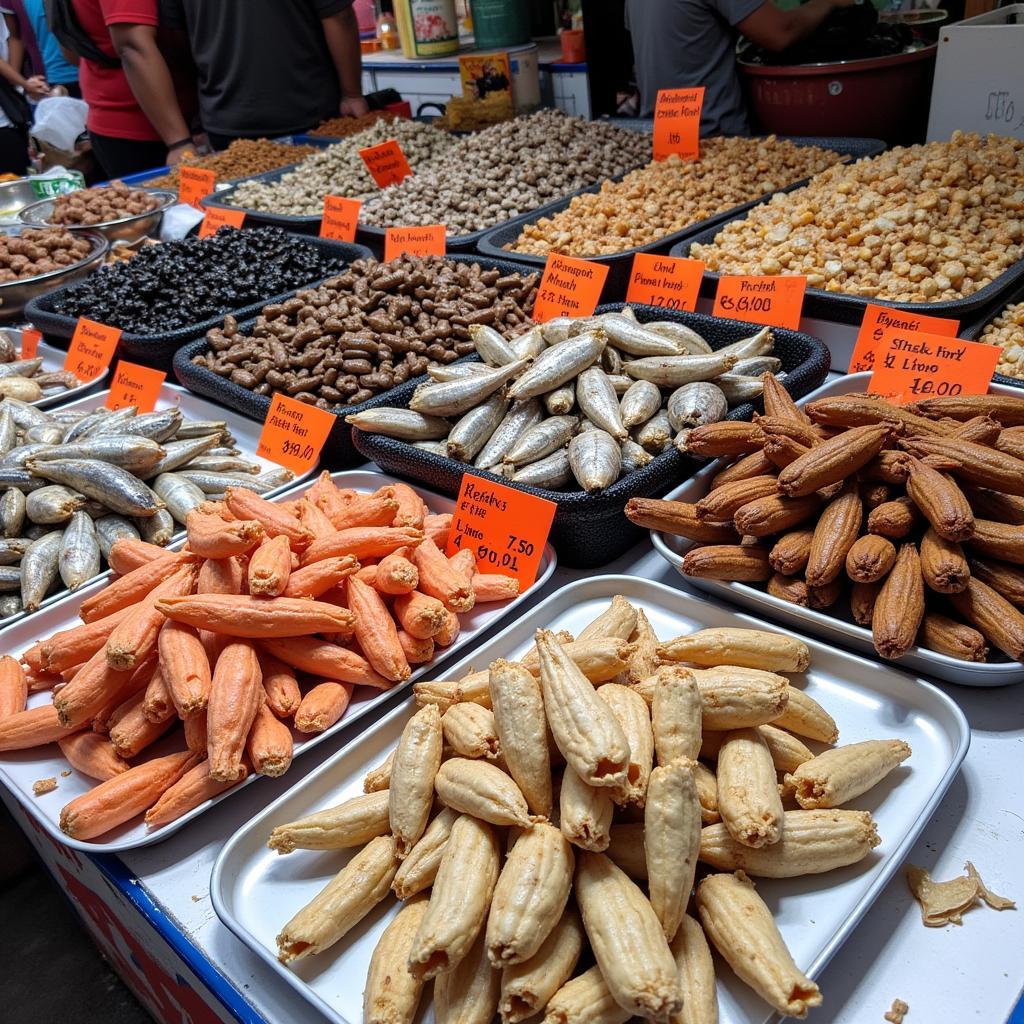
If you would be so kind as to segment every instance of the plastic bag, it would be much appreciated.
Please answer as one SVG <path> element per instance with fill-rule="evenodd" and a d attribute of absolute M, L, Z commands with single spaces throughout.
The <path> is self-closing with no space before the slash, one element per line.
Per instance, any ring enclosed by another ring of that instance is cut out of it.
<path fill-rule="evenodd" d="M 86 102 L 70 97 L 50 97 L 42 100 L 36 105 L 34 122 L 29 134 L 37 139 L 65 152 L 74 152 L 76 140 L 85 129 L 88 106 Z"/>

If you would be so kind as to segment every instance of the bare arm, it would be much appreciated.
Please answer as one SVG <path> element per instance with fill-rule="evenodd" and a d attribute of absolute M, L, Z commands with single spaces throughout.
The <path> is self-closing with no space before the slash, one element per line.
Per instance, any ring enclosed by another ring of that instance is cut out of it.
<path fill-rule="evenodd" d="M 3 14 L 8 30 L 8 57 L 6 61 L 0 59 L 0 75 L 11 84 L 24 90 L 32 100 L 39 100 L 49 94 L 49 88 L 43 76 L 34 75 L 27 79 L 21 73 L 25 55 L 24 43 L 21 37 L 19 23 L 13 14 Z"/>
<path fill-rule="evenodd" d="M 351 116 L 361 116 L 367 112 L 368 106 L 362 95 L 361 76 L 361 52 L 357 20 L 351 7 L 322 20 L 324 36 L 336 70 L 342 94 L 340 114 Z"/>
<path fill-rule="evenodd" d="M 769 0 L 735 26 L 742 35 L 770 52 L 778 52 L 784 50 L 805 38 L 815 31 L 832 11 L 841 7 L 852 6 L 855 0 L 812 0 L 794 9 L 783 11 Z"/>

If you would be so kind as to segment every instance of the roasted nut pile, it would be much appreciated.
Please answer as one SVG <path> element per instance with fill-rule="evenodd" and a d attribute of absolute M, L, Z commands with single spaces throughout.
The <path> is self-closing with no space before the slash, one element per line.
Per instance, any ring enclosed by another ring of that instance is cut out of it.
<path fill-rule="evenodd" d="M 958 299 L 980 290 L 1024 256 L 1024 142 L 1009 138 L 955 132 L 951 140 L 892 150 L 873 158 L 827 169 L 806 186 L 755 208 L 742 220 L 727 224 L 710 244 L 693 245 L 690 255 L 705 262 L 708 270 L 728 274 L 803 274 L 812 288 L 903 302 L 927 302 Z"/>
<path fill-rule="evenodd" d="M 396 119 L 390 122 L 381 121 L 306 159 L 276 182 L 246 182 L 230 195 L 232 205 L 268 212 L 304 216 L 318 216 L 322 213 L 324 196 L 333 194 L 354 198 L 379 191 L 357 151 L 396 138 L 411 168 L 415 171 L 434 161 L 445 160 L 455 140 L 448 133 L 424 124 L 404 119 Z"/>
<path fill-rule="evenodd" d="M 399 900 L 369 959 L 362 1011 L 364 1022 L 412 1022 L 431 979 L 436 1021 L 544 1020 L 550 1024 L 620 1024 L 628 1019 L 709 1024 L 719 1019 L 715 976 L 727 969 L 711 959 L 713 947 L 736 976 L 782 1016 L 804 1018 L 824 997 L 794 961 L 771 910 L 751 879 L 804 879 L 857 865 L 881 842 L 872 814 L 846 806 L 891 777 L 913 753 L 900 736 L 866 737 L 838 746 L 838 725 L 826 708 L 786 674 L 806 671 L 811 651 L 801 640 L 771 632 L 728 627 L 703 629 L 660 642 L 643 610 L 619 596 L 577 636 L 538 629 L 533 647 L 515 660 L 498 659 L 460 679 L 413 683 L 414 702 L 392 754 L 363 777 L 364 793 L 272 828 L 267 845 L 288 859 L 273 871 L 283 891 L 301 888 L 308 901 L 283 923 L 275 941 L 281 963 L 326 957 L 392 894 Z M 330 868 L 330 850 L 355 854 Z M 784 917 L 788 896 L 775 890 Z M 313 896 L 311 880 L 327 884 Z"/>
<path fill-rule="evenodd" d="M 187 157 L 182 161 L 182 165 L 212 170 L 218 181 L 226 181 L 253 175 L 296 163 L 318 151 L 315 146 L 286 144 L 265 139 L 238 139 L 231 142 L 226 150 L 201 157 Z M 179 184 L 179 171 L 176 165 L 165 175 L 146 182 L 149 187 L 177 189 Z"/>
<path fill-rule="evenodd" d="M 997 367 L 997 372 L 1009 376 L 1024 378 L 1024 302 L 1018 302 L 1008 306 L 986 326 L 978 340 L 983 343 L 1000 346 L 1002 350 Z"/>
<path fill-rule="evenodd" d="M 696 541 L 683 559 L 682 572 L 693 577 L 766 584 L 769 595 L 814 610 L 847 604 L 856 623 L 871 629 L 875 649 L 884 658 L 899 659 L 915 645 L 964 661 L 987 661 L 990 644 L 1014 661 L 1024 661 L 1024 407 L 1024 398 L 990 395 L 930 399 L 908 406 L 896 406 L 874 396 L 850 394 L 822 398 L 800 409 L 780 390 L 765 388 L 765 415 L 750 423 L 711 424 L 691 431 L 687 445 L 695 454 L 736 458 L 713 478 L 709 492 L 695 504 L 635 498 L 626 505 L 626 515 L 636 524 Z"/>
<path fill-rule="evenodd" d="M 0 234 L 0 283 L 31 278 L 75 264 L 89 256 L 94 246 L 90 240 L 60 228 L 24 229 L 17 235 Z"/>
<path fill-rule="evenodd" d="M 504 337 L 512 337 L 529 326 L 538 275 L 510 275 L 437 257 L 405 258 L 384 265 L 373 260 L 353 262 L 344 273 L 281 303 L 265 306 L 250 336 L 241 334 L 233 318 L 207 333 L 208 352 L 193 357 L 193 362 L 259 395 L 279 391 L 322 408 L 358 404 L 425 371 L 430 362 L 449 363 L 475 350 L 469 329 L 475 324 L 486 324 Z"/>
<path fill-rule="evenodd" d="M 209 239 L 188 238 L 145 248 L 130 260 L 100 268 L 93 277 L 54 294 L 50 308 L 53 313 L 75 318 L 82 316 L 137 334 L 157 334 L 180 329 L 326 277 L 341 268 L 342 260 L 275 227 L 241 231 L 223 227 Z"/>
<path fill-rule="evenodd" d="M 648 135 L 566 115 L 558 110 L 546 110 L 486 128 L 455 140 L 443 163 L 372 196 L 363 204 L 360 220 L 375 226 L 445 223 L 450 234 L 466 233 L 493 226 L 605 178 L 618 175 L 648 158 L 651 149 Z"/>
<path fill-rule="evenodd" d="M 91 226 L 140 214 L 156 209 L 160 204 L 159 198 L 143 190 L 130 188 L 119 182 L 110 185 L 62 194 L 55 199 L 50 217 L 50 223 L 64 225 L 76 225 Z"/>
<path fill-rule="evenodd" d="M 525 226 L 519 237 L 504 248 L 545 257 L 551 251 L 582 257 L 608 255 L 651 243 L 734 207 L 773 192 L 820 171 L 842 159 L 837 153 L 810 146 L 800 146 L 771 136 L 767 138 L 714 138 L 702 141 L 700 161 L 684 161 L 673 155 L 627 174 L 621 182 L 606 181 L 599 192 L 574 197 L 567 209 Z"/>
<path fill-rule="evenodd" d="M 379 121 L 389 122 L 394 120 L 397 116 L 393 112 L 377 110 L 358 117 L 338 117 L 329 119 L 322 122 L 315 128 L 309 132 L 310 135 L 340 138 L 346 138 L 359 132 Z"/>

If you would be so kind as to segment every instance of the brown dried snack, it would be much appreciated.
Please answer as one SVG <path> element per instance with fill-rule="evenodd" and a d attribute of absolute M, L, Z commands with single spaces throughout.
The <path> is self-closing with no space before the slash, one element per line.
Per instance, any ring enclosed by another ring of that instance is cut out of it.
<path fill-rule="evenodd" d="M 981 633 L 974 629 L 948 617 L 935 612 L 926 612 L 917 639 L 919 645 L 936 652 L 965 661 L 982 662 L 986 660 L 989 650 Z"/>
<path fill-rule="evenodd" d="M 776 571 L 787 576 L 792 576 L 802 571 L 807 563 L 809 556 L 814 533 L 813 529 L 806 528 L 789 532 L 780 537 L 769 553 L 769 562 Z"/>
<path fill-rule="evenodd" d="M 904 544 L 899 550 L 895 564 L 882 586 L 876 599 L 872 616 L 872 632 L 875 649 L 884 657 L 893 659 L 901 657 L 913 646 L 924 612 L 924 587 L 917 548 L 912 544 Z"/>
<path fill-rule="evenodd" d="M 883 1019 L 889 1022 L 889 1024 L 903 1024 L 905 1017 L 909 1011 L 909 1004 L 898 998 L 893 1001 L 891 1008 L 883 1015 Z"/>
<path fill-rule="evenodd" d="M 949 599 L 958 613 L 982 633 L 991 645 L 1002 651 L 1014 661 L 1024 661 L 1024 615 L 996 591 L 972 576 L 963 592 L 950 595 Z"/>
<path fill-rule="evenodd" d="M 739 508 L 751 501 L 777 494 L 777 482 L 774 476 L 765 475 L 734 482 L 714 489 L 696 503 L 696 516 L 702 520 L 713 522 L 728 522 Z"/>
<path fill-rule="evenodd" d="M 937 534 L 947 540 L 957 542 L 969 539 L 974 531 L 974 516 L 966 496 L 951 478 L 917 459 L 911 459 L 910 474 L 907 484 L 907 493 L 924 516 L 931 524 Z"/>
<path fill-rule="evenodd" d="M 785 576 L 777 572 L 769 579 L 767 586 L 767 594 L 783 600 L 807 608 L 809 604 L 809 596 L 807 584 L 804 580 L 796 577 Z"/>
<path fill-rule="evenodd" d="M 812 516 L 820 506 L 818 497 L 813 494 L 801 497 L 789 497 L 774 495 L 754 500 L 740 507 L 733 516 L 737 531 L 743 535 L 762 537 L 788 530 L 800 524 Z"/>
<path fill-rule="evenodd" d="M 772 575 L 767 549 L 746 545 L 709 545 L 691 549 L 684 557 L 682 567 L 683 575 L 712 579 L 743 582 L 767 581 Z"/>
<path fill-rule="evenodd" d="M 814 609 L 824 609 L 830 607 L 840 599 L 846 587 L 846 579 L 840 576 L 828 583 L 818 586 L 808 586 L 809 606 Z"/>
<path fill-rule="evenodd" d="M 868 516 L 867 529 L 871 533 L 895 539 L 899 539 L 909 534 L 919 520 L 917 506 L 906 496 L 882 504 L 871 511 Z"/>
<path fill-rule="evenodd" d="M 1024 460 L 1024 426 L 1006 428 L 1001 431 L 992 443 L 997 450 L 1016 458 Z"/>
<path fill-rule="evenodd" d="M 727 466 L 713 477 L 710 485 L 712 489 L 728 483 L 757 476 L 774 474 L 776 468 L 761 450 L 741 458 L 731 465 Z"/>
<path fill-rule="evenodd" d="M 877 455 L 889 434 L 891 428 L 885 424 L 853 428 L 823 442 L 803 455 L 784 469 L 779 476 L 779 489 L 784 494 L 795 497 L 809 494 L 818 489 L 853 474 Z"/>
<path fill-rule="evenodd" d="M 186 156 L 179 165 L 170 168 L 167 174 L 145 182 L 149 187 L 175 189 L 179 188 L 179 166 L 195 167 L 213 171 L 216 180 L 222 182 L 254 175 L 288 166 L 319 152 L 317 147 L 306 145 L 297 145 L 261 139 L 237 139 L 231 142 L 225 150 L 203 156 Z"/>
<path fill-rule="evenodd" d="M 847 555 L 859 535 L 863 518 L 863 506 L 855 488 L 849 488 L 830 502 L 821 514 L 816 525 L 805 575 L 809 587 L 819 588 L 831 583 L 838 577 L 844 567 Z"/>
<path fill-rule="evenodd" d="M 1005 427 L 1024 426 L 1024 398 L 1008 395 L 983 394 L 925 399 L 910 407 L 917 413 L 931 417 L 950 417 L 965 422 L 977 416 L 990 416 L 1000 422 Z"/>
<path fill-rule="evenodd" d="M 748 454 L 758 451 L 764 445 L 765 435 L 756 423 L 724 420 L 718 422 L 705 424 L 692 429 L 687 436 L 686 447 L 688 453 L 703 456 L 734 456 Z"/>
<path fill-rule="evenodd" d="M 867 627 L 871 626 L 874 608 L 881 586 L 880 582 L 867 583 L 855 582 L 851 589 L 850 600 L 851 614 L 855 622 L 859 625 Z"/>
<path fill-rule="evenodd" d="M 51 224 L 85 226 L 101 224 L 152 211 L 160 205 L 160 199 L 151 193 L 138 189 L 129 188 L 119 181 L 114 181 L 108 185 L 61 194 L 55 199 L 49 220 Z"/>
<path fill-rule="evenodd" d="M 1024 607 L 1024 569 L 993 560 L 984 560 L 971 556 L 970 567 L 972 575 L 994 589 L 1013 604 Z"/>
<path fill-rule="evenodd" d="M 846 556 L 846 571 L 851 580 L 860 583 L 873 583 L 885 577 L 891 569 L 896 559 L 896 550 L 892 542 L 883 536 L 868 534 L 859 538 L 852 546 Z"/>
<path fill-rule="evenodd" d="M 940 593 L 957 593 L 965 589 L 970 572 L 967 560 L 960 545 L 941 537 L 932 527 L 924 532 L 920 542 L 921 567 L 923 579 L 930 589 Z"/>
<path fill-rule="evenodd" d="M 904 448 L 921 458 L 932 454 L 950 462 L 955 466 L 954 474 L 959 480 L 1014 495 L 1024 495 L 1024 461 L 986 446 L 969 442 L 958 438 L 919 437 L 902 439 L 900 443 Z"/>
<path fill-rule="evenodd" d="M 968 542 L 973 552 L 1006 562 L 1017 564 L 1024 564 L 1024 526 L 1015 526 L 980 518 L 976 523 L 975 533 Z"/>
<path fill-rule="evenodd" d="M 967 487 L 965 491 L 976 517 L 997 521 L 1016 526 L 1024 525 L 1024 497 L 1006 494 L 998 491 L 983 488 Z"/>
<path fill-rule="evenodd" d="M 1002 430 L 1001 424 L 991 416 L 981 415 L 954 426 L 950 424 L 953 436 L 959 437 L 965 440 L 981 444 L 992 445 L 999 436 Z"/>
<path fill-rule="evenodd" d="M 636 497 L 628 500 L 624 512 L 630 521 L 643 528 L 665 532 L 702 543 L 728 543 L 739 539 L 730 521 L 712 522 L 700 518 L 697 513 L 697 506 L 681 502 Z"/>

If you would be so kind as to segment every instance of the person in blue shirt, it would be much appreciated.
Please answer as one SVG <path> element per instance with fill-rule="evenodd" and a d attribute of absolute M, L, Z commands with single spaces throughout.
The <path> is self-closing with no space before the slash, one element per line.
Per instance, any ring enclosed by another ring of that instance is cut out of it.
<path fill-rule="evenodd" d="M 35 37 L 35 44 L 45 67 L 45 78 L 51 87 L 61 85 L 66 89 L 69 95 L 80 98 L 81 94 L 78 81 L 78 69 L 65 60 L 58 41 L 50 32 L 47 24 L 44 0 L 18 0 Z"/>

